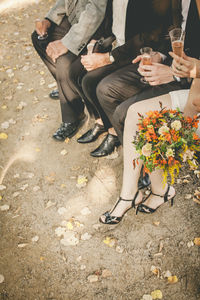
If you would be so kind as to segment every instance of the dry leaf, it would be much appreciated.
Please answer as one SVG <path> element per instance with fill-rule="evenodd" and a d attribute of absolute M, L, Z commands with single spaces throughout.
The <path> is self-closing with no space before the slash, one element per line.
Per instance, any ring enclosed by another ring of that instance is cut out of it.
<path fill-rule="evenodd" d="M 116 243 L 116 239 L 115 239 L 111 237 L 107 237 L 103 240 L 104 244 L 105 244 L 109 246 L 109 247 L 113 247 Z"/>
<path fill-rule="evenodd" d="M 156 226 L 159 226 L 160 225 L 160 221 L 155 221 L 152 223 Z"/>
<path fill-rule="evenodd" d="M 7 106 L 6 105 L 2 105 L 1 108 L 5 110 L 6 108 L 7 110 Z"/>
<path fill-rule="evenodd" d="M 79 188 L 85 187 L 88 181 L 87 177 L 83 176 L 84 175 L 79 175 L 78 177 L 76 186 Z"/>
<path fill-rule="evenodd" d="M 74 229 L 72 228 L 74 228 L 72 223 L 71 222 L 67 222 L 66 225 L 67 229 L 72 230 Z"/>
<path fill-rule="evenodd" d="M 0 196 L 0 202 L 2 200 L 2 196 Z"/>
<path fill-rule="evenodd" d="M 200 246 L 200 238 L 195 238 L 194 240 L 194 244 L 197 246 Z"/>
<path fill-rule="evenodd" d="M 3 139 L 4 140 L 8 138 L 8 135 L 7 134 L 2 132 L 1 134 L 0 132 L 0 139 Z"/>
<path fill-rule="evenodd" d="M 179 282 L 178 281 L 178 280 L 177 276 L 169 276 L 168 278 L 168 282 L 172 284 Z"/>
<path fill-rule="evenodd" d="M 156 290 L 151 293 L 152 299 L 162 299 L 163 296 L 161 291 L 160 290 Z"/>
<path fill-rule="evenodd" d="M 160 268 L 153 266 L 151 266 L 151 272 L 155 275 L 159 277 L 160 273 Z"/>
<path fill-rule="evenodd" d="M 66 138 L 64 142 L 67 144 L 68 142 L 69 144 L 70 139 L 68 138 Z"/>
<path fill-rule="evenodd" d="M 35 148 L 36 153 L 37 152 L 40 152 L 42 150 L 39 148 Z"/>

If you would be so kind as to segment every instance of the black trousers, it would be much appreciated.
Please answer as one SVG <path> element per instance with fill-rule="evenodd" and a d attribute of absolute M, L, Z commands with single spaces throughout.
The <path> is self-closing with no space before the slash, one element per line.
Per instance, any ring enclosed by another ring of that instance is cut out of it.
<path fill-rule="evenodd" d="M 143 84 L 140 80 L 141 76 L 137 71 L 138 65 L 136 64 L 131 64 L 120 69 L 105 77 L 99 84 L 97 88 L 97 96 L 100 104 L 103 110 L 106 114 L 112 125 L 115 129 L 117 133 L 121 143 L 123 142 L 123 128 L 126 115 L 129 106 L 136 102 L 151 98 L 165 94 L 175 90 L 185 89 L 189 87 L 189 84 L 185 83 L 179 83 L 174 81 L 167 84 L 160 85 L 151 87 L 153 86 Z"/>
<path fill-rule="evenodd" d="M 70 68 L 69 74 L 70 80 L 74 85 L 79 93 L 79 94 L 86 104 L 88 108 L 88 106 L 87 102 L 89 101 L 90 105 L 89 109 L 88 109 L 91 115 L 92 113 L 95 118 L 96 119 L 101 118 L 103 122 L 106 129 L 107 129 L 113 126 L 112 125 L 108 117 L 105 113 L 102 107 L 99 102 L 99 100 L 96 93 L 97 86 L 102 79 L 106 76 L 119 69 L 120 67 L 119 66 L 115 64 L 111 64 L 97 69 L 93 71 L 87 72 L 83 66 L 80 61 L 80 57 L 77 60 L 73 62 Z M 92 108 L 91 110 L 90 108 L 91 106 Z"/>
<path fill-rule="evenodd" d="M 52 60 L 46 53 L 46 48 L 49 42 L 62 39 L 64 35 L 68 32 L 71 26 L 68 21 L 67 17 L 64 17 L 63 20 L 59 26 L 55 24 L 52 25 L 48 33 L 48 38 L 43 41 L 38 40 L 35 30 L 32 35 L 32 41 L 35 48 L 37 52 L 57 82 L 59 93 L 60 102 L 62 118 L 62 121 L 68 123 L 74 122 L 83 116 L 84 108 L 84 103 L 76 89 L 76 88 L 70 80 L 69 75 L 69 71 L 72 64 L 78 57 L 69 51 L 65 54 L 61 56 L 57 59 L 55 63 Z"/>

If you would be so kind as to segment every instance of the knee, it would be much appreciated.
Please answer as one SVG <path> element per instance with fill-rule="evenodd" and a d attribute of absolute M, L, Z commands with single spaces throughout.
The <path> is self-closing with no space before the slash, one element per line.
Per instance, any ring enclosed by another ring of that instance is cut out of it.
<path fill-rule="evenodd" d="M 139 115 L 138 114 L 139 110 L 139 106 L 136 102 L 135 104 L 131 105 L 128 110 L 126 116 L 125 120 L 125 124 L 126 128 L 128 126 L 130 126 L 130 124 L 135 124 L 135 126 L 138 122 Z"/>
<path fill-rule="evenodd" d="M 113 86 L 110 81 L 108 81 L 106 77 L 98 84 L 96 92 L 97 94 L 97 98 L 98 98 L 101 105 L 104 105 L 107 101 L 111 102 L 114 97 L 113 88 Z"/>
<path fill-rule="evenodd" d="M 88 99 L 92 98 L 92 94 L 91 94 L 94 89 L 96 89 L 96 84 L 94 79 L 95 79 L 93 75 L 89 72 L 82 78 L 82 88 L 84 93 Z"/>
<path fill-rule="evenodd" d="M 57 59 L 56 64 L 56 76 L 57 80 L 61 82 L 63 81 L 68 82 L 69 76 L 70 65 L 71 63 L 65 56 L 61 56 Z"/>

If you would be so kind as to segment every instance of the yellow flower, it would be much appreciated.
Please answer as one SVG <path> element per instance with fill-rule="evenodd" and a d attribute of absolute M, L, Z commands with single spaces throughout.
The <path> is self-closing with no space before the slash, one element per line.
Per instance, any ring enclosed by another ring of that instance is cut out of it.
<path fill-rule="evenodd" d="M 165 133 L 168 133 L 169 132 L 169 128 L 168 127 L 164 125 L 165 126 L 160 127 L 158 131 L 159 134 L 162 135 Z"/>
<path fill-rule="evenodd" d="M 151 155 L 152 145 L 153 144 L 148 143 L 146 144 L 142 147 L 142 154 L 145 156 L 150 156 Z"/>
<path fill-rule="evenodd" d="M 177 131 L 182 127 L 181 122 L 179 120 L 175 120 L 175 121 L 171 123 L 171 128 L 176 130 Z"/>

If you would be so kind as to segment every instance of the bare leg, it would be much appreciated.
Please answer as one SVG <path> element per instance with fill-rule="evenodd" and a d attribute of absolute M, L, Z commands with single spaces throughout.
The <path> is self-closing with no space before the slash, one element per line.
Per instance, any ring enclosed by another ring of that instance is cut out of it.
<path fill-rule="evenodd" d="M 137 191 L 138 179 L 139 179 L 142 162 L 141 162 L 133 169 L 133 160 L 139 155 L 135 153 L 134 145 L 132 144 L 133 138 L 136 134 L 138 119 L 138 113 L 143 114 L 151 110 L 159 110 L 160 108 L 159 102 L 161 101 L 164 107 L 171 108 L 171 99 L 169 95 L 164 95 L 136 103 L 129 108 L 125 122 L 124 135 L 124 145 L 123 149 L 124 159 L 124 166 L 122 187 L 120 196 L 124 199 L 129 200 L 133 199 Z M 159 172 L 155 172 L 155 174 L 152 174 L 153 192 L 163 195 L 166 191 L 166 187 L 163 188 L 162 179 Z M 119 217 L 131 206 L 131 202 L 124 201 L 120 201 L 113 211 L 109 215 Z M 138 197 L 136 199 L 136 204 L 142 201 L 142 194 L 140 190 Z M 105 215 L 100 218 L 104 221 Z M 155 197 L 157 202 L 157 198 L 163 200 L 162 198 Z"/>

